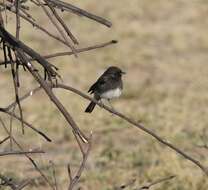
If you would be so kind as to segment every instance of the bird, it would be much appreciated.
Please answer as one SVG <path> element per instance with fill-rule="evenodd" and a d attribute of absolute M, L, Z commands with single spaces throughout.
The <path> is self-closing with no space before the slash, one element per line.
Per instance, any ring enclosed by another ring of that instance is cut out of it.
<path fill-rule="evenodd" d="M 122 75 L 126 73 L 119 68 L 115 66 L 110 66 L 97 80 L 89 89 L 87 93 L 94 94 L 94 99 L 98 101 L 102 100 L 103 99 L 107 100 L 110 102 L 111 99 L 116 98 L 120 96 L 123 88 Z M 85 112 L 90 113 L 91 113 L 96 105 L 92 100 L 85 110 Z"/>

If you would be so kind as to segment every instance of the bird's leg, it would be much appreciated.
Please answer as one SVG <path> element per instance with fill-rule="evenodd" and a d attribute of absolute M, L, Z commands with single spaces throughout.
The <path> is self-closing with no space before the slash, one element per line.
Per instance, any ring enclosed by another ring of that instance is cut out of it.
<path fill-rule="evenodd" d="M 108 103 L 109 104 L 111 109 L 113 109 L 113 107 L 110 101 L 110 99 L 107 99 Z"/>
<path fill-rule="evenodd" d="M 115 111 L 115 110 L 110 101 L 110 99 L 107 99 L 108 103 L 109 104 L 111 109 L 114 111 Z M 113 116 L 114 116 L 113 112 L 112 115 Z"/>
<path fill-rule="evenodd" d="M 100 100 L 99 100 L 101 104 L 101 108 L 105 107 L 104 106 L 104 104 L 101 98 Z"/>

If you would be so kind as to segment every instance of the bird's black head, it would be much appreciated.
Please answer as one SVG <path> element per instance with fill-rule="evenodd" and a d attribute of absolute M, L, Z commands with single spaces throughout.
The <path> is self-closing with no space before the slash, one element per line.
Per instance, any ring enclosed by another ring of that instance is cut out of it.
<path fill-rule="evenodd" d="M 120 77 L 124 74 L 126 73 L 124 72 L 119 68 L 115 66 L 112 66 L 108 68 L 105 72 L 107 74 L 109 74 Z"/>

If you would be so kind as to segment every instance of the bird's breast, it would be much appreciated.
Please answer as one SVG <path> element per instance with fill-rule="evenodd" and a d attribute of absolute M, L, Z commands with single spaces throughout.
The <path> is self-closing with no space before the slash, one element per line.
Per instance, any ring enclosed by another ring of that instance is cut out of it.
<path fill-rule="evenodd" d="M 115 88 L 117 89 L 112 89 L 105 92 L 100 95 L 101 98 L 108 99 L 116 98 L 120 96 L 121 94 L 121 89 L 119 88 Z"/>

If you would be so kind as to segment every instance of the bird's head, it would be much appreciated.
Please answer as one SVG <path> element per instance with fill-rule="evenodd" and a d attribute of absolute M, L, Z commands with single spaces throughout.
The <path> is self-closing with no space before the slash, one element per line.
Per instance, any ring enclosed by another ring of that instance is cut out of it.
<path fill-rule="evenodd" d="M 104 72 L 118 77 L 120 77 L 124 74 L 127 74 L 119 68 L 115 66 L 112 66 L 110 67 Z"/>

